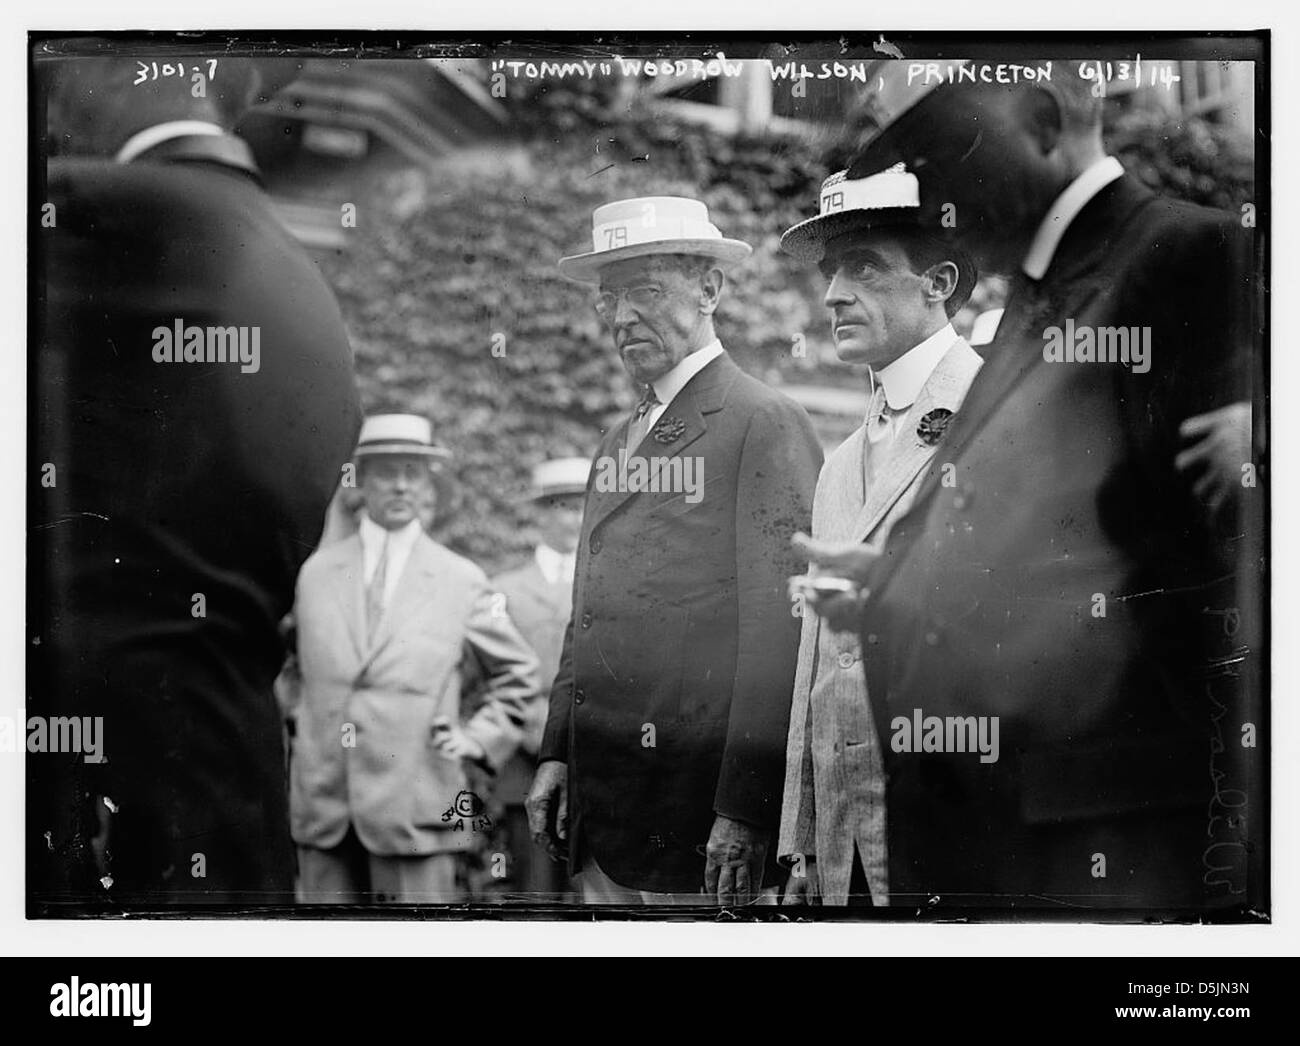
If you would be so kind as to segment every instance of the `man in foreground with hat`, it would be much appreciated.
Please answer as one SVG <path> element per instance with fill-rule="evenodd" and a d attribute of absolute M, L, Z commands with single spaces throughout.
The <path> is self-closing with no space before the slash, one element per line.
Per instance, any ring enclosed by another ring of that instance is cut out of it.
<path fill-rule="evenodd" d="M 605 434 L 594 462 L 578 549 L 574 603 L 529 806 L 532 830 L 549 847 L 565 850 L 588 903 L 745 903 L 776 884 L 772 835 L 777 823 L 797 635 L 785 583 L 797 564 L 788 537 L 807 525 L 821 452 L 809 420 L 798 404 L 741 371 L 722 347 L 712 321 L 724 287 L 723 267 L 749 255 L 749 245 L 722 236 L 701 202 L 670 196 L 613 202 L 594 211 L 592 252 L 560 260 L 562 273 L 600 286 L 597 308 L 642 399 L 631 416 Z"/>
<path fill-rule="evenodd" d="M 1238 217 L 1155 196 L 1105 153 L 1096 87 L 1061 61 L 1046 82 L 946 84 L 908 95 L 901 62 L 882 72 L 878 127 L 850 170 L 850 178 L 901 160 L 920 175 L 922 211 L 955 216 L 957 234 L 987 269 L 1016 272 L 1007 307 L 982 369 L 906 516 L 894 527 L 874 567 L 869 547 L 818 557 L 821 567 L 857 573 L 870 594 L 860 625 L 872 703 L 882 730 L 916 721 L 998 727 L 1002 756 L 991 759 L 954 747 L 885 746 L 891 896 L 899 903 L 1184 912 L 1260 901 L 1265 880 L 1253 806 L 1261 791 L 1259 752 L 1221 738 L 1260 714 L 1258 655 L 1238 650 L 1223 615 L 1240 613 L 1244 633 L 1258 629 L 1261 601 L 1235 591 L 1234 519 L 1213 520 L 1175 464 L 1183 420 L 1246 398 L 1244 346 L 1252 345 L 1249 267 Z M 1093 350 L 1103 335 L 1114 343 L 1118 331 L 1147 344 L 1142 368 Z M 1063 354 L 1058 343 L 1065 330 L 1087 334 Z M 1228 790 L 1246 806 L 1223 809 Z"/>
<path fill-rule="evenodd" d="M 570 618 L 577 545 L 582 523 L 582 506 L 591 463 L 589 458 L 567 457 L 543 461 L 533 469 L 528 499 L 535 512 L 539 540 L 528 563 L 494 577 L 493 587 L 504 599 L 503 607 L 539 660 L 541 685 L 549 687 L 558 672 L 566 627 Z M 540 901 L 560 899 L 565 891 L 562 870 L 531 838 L 524 804 L 533 781 L 547 714 L 546 701 L 536 702 L 520 749 L 493 780 L 492 795 L 505 810 L 497 840 L 507 860 L 505 873 L 493 884 Z"/>
<path fill-rule="evenodd" d="M 920 226 L 918 180 L 900 166 L 864 178 L 847 179 L 842 171 L 823 183 L 819 214 L 785 232 L 780 249 L 802 261 L 818 265 L 830 283 L 825 295 L 836 352 L 842 362 L 868 366 L 872 393 L 864 424 L 828 457 L 818 482 L 813 508 L 811 545 L 801 541 L 802 550 L 815 552 L 818 543 L 862 542 L 879 549 L 895 521 L 909 509 L 928 464 L 942 448 L 942 429 L 959 408 L 983 361 L 949 322 L 969 297 L 977 275 L 966 253 Z M 861 663 L 865 655 L 855 632 L 836 632 L 817 612 L 804 612 L 791 716 L 778 855 L 792 869 L 784 903 L 888 904 L 885 787 L 881 752 Z M 835 600 L 857 610 L 857 592 L 819 596 L 816 577 L 794 579 L 796 591 L 830 618 Z"/>
<path fill-rule="evenodd" d="M 499 613 L 483 571 L 425 535 L 420 509 L 449 500 L 444 451 L 433 445 L 429 421 L 412 415 L 378 415 L 365 420 L 355 458 L 366 510 L 355 535 L 316 550 L 300 574 L 296 612 L 302 689 L 292 750 L 290 808 L 293 839 L 299 847 L 299 899 L 311 903 L 450 903 L 463 897 L 461 855 L 474 848 L 473 834 L 485 830 L 479 798 L 468 792 L 464 760 L 494 772 L 513 754 L 522 739 L 532 704 L 540 700 L 537 661 L 505 614 Z M 462 725 L 462 704 L 477 691 L 479 710 Z"/>

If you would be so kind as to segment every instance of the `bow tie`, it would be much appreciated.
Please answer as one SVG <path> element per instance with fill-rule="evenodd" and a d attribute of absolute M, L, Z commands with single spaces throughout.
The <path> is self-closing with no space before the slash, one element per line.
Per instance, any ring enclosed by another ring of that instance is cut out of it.
<path fill-rule="evenodd" d="M 644 393 L 637 405 L 634 412 L 634 418 L 638 420 L 642 419 L 646 414 L 656 406 L 661 404 L 652 385 L 647 385 Z"/>

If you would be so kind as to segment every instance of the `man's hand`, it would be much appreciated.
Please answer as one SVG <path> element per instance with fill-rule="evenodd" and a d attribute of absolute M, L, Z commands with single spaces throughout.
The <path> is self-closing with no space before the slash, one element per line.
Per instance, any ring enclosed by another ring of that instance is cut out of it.
<path fill-rule="evenodd" d="M 483 761 L 487 754 L 481 744 L 466 733 L 460 726 L 445 715 L 440 715 L 434 719 L 432 726 L 434 745 L 435 749 L 449 758 Z"/>
<path fill-rule="evenodd" d="M 844 578 L 854 583 L 858 588 L 849 592 L 820 595 L 807 586 L 802 589 L 806 605 L 826 621 L 833 631 L 854 631 L 858 625 L 862 607 L 861 589 L 872 566 L 879 557 L 878 551 L 862 543 L 833 543 L 816 540 L 801 532 L 793 536 L 792 543 L 799 555 L 812 561 L 815 574 Z"/>
<path fill-rule="evenodd" d="M 1251 407 L 1250 402 L 1240 402 L 1185 420 L 1180 426 L 1180 435 L 1188 446 L 1176 456 L 1174 464 L 1177 470 L 1185 476 L 1195 477 L 1192 491 L 1210 510 L 1211 514 L 1216 513 L 1234 491 L 1241 489 L 1242 466 L 1252 461 L 1252 440 Z"/>
<path fill-rule="evenodd" d="M 567 787 L 567 764 L 557 760 L 545 760 L 537 769 L 531 790 L 525 802 L 530 831 L 535 842 L 542 846 L 553 860 L 560 860 L 566 852 L 568 824 Z"/>
<path fill-rule="evenodd" d="M 787 882 L 781 904 L 785 906 L 812 906 L 820 904 L 820 891 L 815 859 L 804 856 L 801 867 L 793 870 Z M 802 875 L 795 874 L 797 870 L 802 870 Z"/>
<path fill-rule="evenodd" d="M 762 884 L 762 877 L 766 854 L 770 843 L 770 832 L 718 814 L 715 819 L 706 849 L 705 890 L 710 900 L 716 898 L 719 904 L 726 906 L 747 904 L 758 897 Z"/>
<path fill-rule="evenodd" d="M 879 557 L 878 550 L 859 542 L 828 542 L 814 539 L 800 531 L 792 537 L 792 544 L 801 557 L 807 558 L 816 568 L 817 573 L 842 577 L 852 580 L 859 588 L 865 587 L 870 570 Z"/>

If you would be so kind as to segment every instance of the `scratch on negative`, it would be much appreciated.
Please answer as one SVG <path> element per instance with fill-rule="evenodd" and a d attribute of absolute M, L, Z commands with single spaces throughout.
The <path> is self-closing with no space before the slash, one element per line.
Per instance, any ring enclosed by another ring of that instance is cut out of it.
<path fill-rule="evenodd" d="M 82 511 L 51 522 L 37 525 L 32 529 L 46 529 L 57 525 L 75 520 L 79 517 L 86 516 L 96 518 L 105 521 L 109 521 L 109 517 L 98 513 L 87 511 Z"/>

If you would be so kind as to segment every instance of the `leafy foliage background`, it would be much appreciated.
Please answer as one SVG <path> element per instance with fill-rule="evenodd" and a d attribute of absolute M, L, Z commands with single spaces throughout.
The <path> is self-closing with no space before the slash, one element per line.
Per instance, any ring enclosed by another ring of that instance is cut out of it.
<path fill-rule="evenodd" d="M 359 384 L 367 412 L 410 411 L 431 417 L 439 441 L 453 451 L 459 504 L 440 508 L 434 536 L 492 572 L 523 558 L 535 540 L 525 493 L 530 468 L 547 457 L 592 453 L 602 431 L 631 407 L 636 396 L 592 308 L 592 291 L 561 276 L 555 262 L 562 255 L 589 249 L 591 209 L 623 196 L 684 194 L 703 198 L 723 233 L 750 242 L 755 253 L 732 271 L 716 321 L 721 338 L 739 364 L 770 383 L 858 384 L 860 373 L 835 361 L 822 309 L 820 276 L 776 251 L 781 231 L 814 212 L 820 181 L 848 152 L 833 128 L 808 141 L 749 136 L 731 138 L 662 117 L 600 82 L 578 81 L 516 93 L 507 101 L 517 132 L 513 141 L 457 151 L 433 168 L 392 170 L 373 179 L 350 249 L 323 257 L 321 265 L 336 289 L 355 350 Z M 1137 110 L 1112 117 L 1107 133 L 1112 148 L 1130 169 L 1158 190 L 1235 211 L 1253 192 L 1253 158 L 1214 124 Z M 998 304 L 995 283 L 978 295 L 982 309 Z M 793 352 L 797 334 L 803 337 L 804 355 Z"/>

